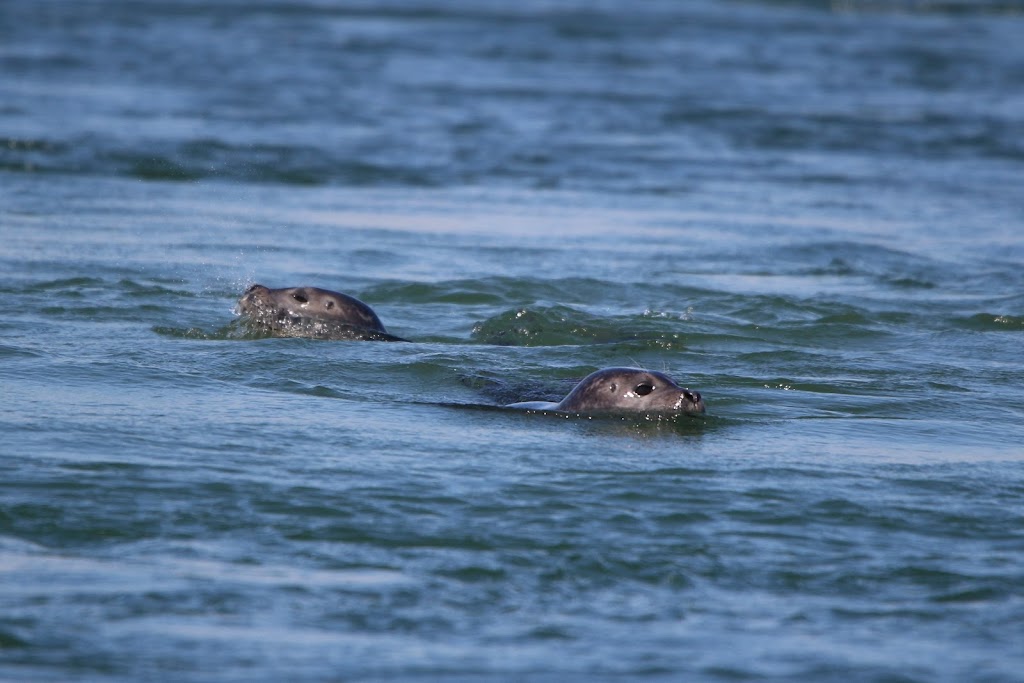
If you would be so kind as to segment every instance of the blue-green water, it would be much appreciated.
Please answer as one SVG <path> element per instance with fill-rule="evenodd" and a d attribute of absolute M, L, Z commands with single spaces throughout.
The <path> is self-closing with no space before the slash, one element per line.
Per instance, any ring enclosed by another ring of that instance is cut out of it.
<path fill-rule="evenodd" d="M 1024 668 L 1024 196 L 1024 6 L 1010 2 L 362 2 L 150 2 L 7 0 L 0 10 L 0 680 L 19 681 L 796 681 L 1021 681 Z M 404 344 L 251 338 L 234 322 L 233 303 L 250 282 L 335 288 L 366 300 Z M 567 419 L 495 409 L 508 401 L 557 398 L 590 370 L 612 365 L 650 366 L 703 393 L 709 414 L 673 422 Z"/>

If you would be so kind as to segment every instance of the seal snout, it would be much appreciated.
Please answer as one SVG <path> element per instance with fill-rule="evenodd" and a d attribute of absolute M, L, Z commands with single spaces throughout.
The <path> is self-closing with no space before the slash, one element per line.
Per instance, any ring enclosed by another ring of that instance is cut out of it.
<path fill-rule="evenodd" d="M 263 285 L 258 283 L 254 283 L 245 290 L 244 295 L 251 295 L 269 293 L 270 289 Z"/>
<path fill-rule="evenodd" d="M 264 293 L 269 291 L 266 287 L 260 284 L 253 284 L 246 289 L 241 298 L 242 301 L 251 301 L 263 295 Z"/>
<path fill-rule="evenodd" d="M 705 407 L 700 392 L 688 389 L 682 389 L 679 394 L 679 398 L 675 406 L 675 410 L 681 410 L 688 413 L 705 413 Z"/>
<path fill-rule="evenodd" d="M 247 288 L 242 296 L 238 301 L 235 309 L 237 313 L 244 315 L 252 315 L 258 312 L 259 307 L 263 305 L 265 300 L 265 296 L 269 291 L 266 287 L 260 284 L 253 284 Z"/>

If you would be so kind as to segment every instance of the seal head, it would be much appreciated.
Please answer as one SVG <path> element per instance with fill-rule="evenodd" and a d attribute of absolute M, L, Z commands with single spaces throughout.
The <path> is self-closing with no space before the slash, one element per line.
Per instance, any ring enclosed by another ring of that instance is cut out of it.
<path fill-rule="evenodd" d="M 558 402 L 539 401 L 516 403 L 506 406 L 512 408 L 585 414 L 636 413 L 659 414 L 701 414 L 705 412 L 705 406 L 700 393 L 679 386 L 663 373 L 631 368 L 606 368 L 588 375 L 564 398 Z"/>
<path fill-rule="evenodd" d="M 332 339 L 400 340 L 388 333 L 378 317 L 369 306 L 355 298 L 338 292 L 312 287 L 300 287 L 273 289 L 255 283 L 247 289 L 237 304 L 237 312 L 247 318 L 250 325 L 259 330 L 278 336 Z"/>

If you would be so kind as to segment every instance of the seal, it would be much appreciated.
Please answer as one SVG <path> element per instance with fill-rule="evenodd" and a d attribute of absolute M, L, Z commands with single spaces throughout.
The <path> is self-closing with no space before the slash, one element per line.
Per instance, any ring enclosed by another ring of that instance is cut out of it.
<path fill-rule="evenodd" d="M 246 317 L 252 327 L 276 336 L 319 338 L 317 339 L 405 341 L 388 333 L 378 317 L 369 306 L 355 298 L 338 292 L 312 287 L 300 287 L 272 289 L 259 284 L 252 284 L 239 299 L 236 310 L 239 314 Z"/>
<path fill-rule="evenodd" d="M 505 406 L 517 409 L 585 414 L 635 413 L 682 414 L 701 414 L 705 412 L 705 406 L 700 393 L 679 386 L 667 376 L 659 372 L 631 368 L 613 367 L 595 371 L 580 381 L 570 393 L 559 402 L 536 401 L 515 403 Z"/>

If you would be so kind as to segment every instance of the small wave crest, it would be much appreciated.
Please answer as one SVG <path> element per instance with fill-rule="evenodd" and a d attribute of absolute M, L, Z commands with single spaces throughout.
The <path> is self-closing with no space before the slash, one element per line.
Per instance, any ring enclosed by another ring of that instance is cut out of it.
<path fill-rule="evenodd" d="M 965 328 L 981 331 L 1019 331 L 1024 330 L 1024 316 L 1017 316 L 1001 314 L 985 313 L 980 313 L 958 321 Z"/>
<path fill-rule="evenodd" d="M 152 331 L 159 335 L 172 338 L 211 341 L 240 340 L 253 340 L 267 338 L 273 336 L 268 332 L 255 330 L 243 323 L 239 318 L 221 327 L 211 330 L 206 330 L 196 327 L 153 326 Z"/>
<path fill-rule="evenodd" d="M 550 346 L 638 342 L 643 346 L 666 349 L 683 347 L 680 333 L 667 330 L 660 324 L 665 321 L 652 319 L 649 314 L 624 317 L 601 317 L 567 306 L 557 305 L 510 309 L 475 324 L 471 334 L 473 340 L 481 343 L 504 346 Z"/>

